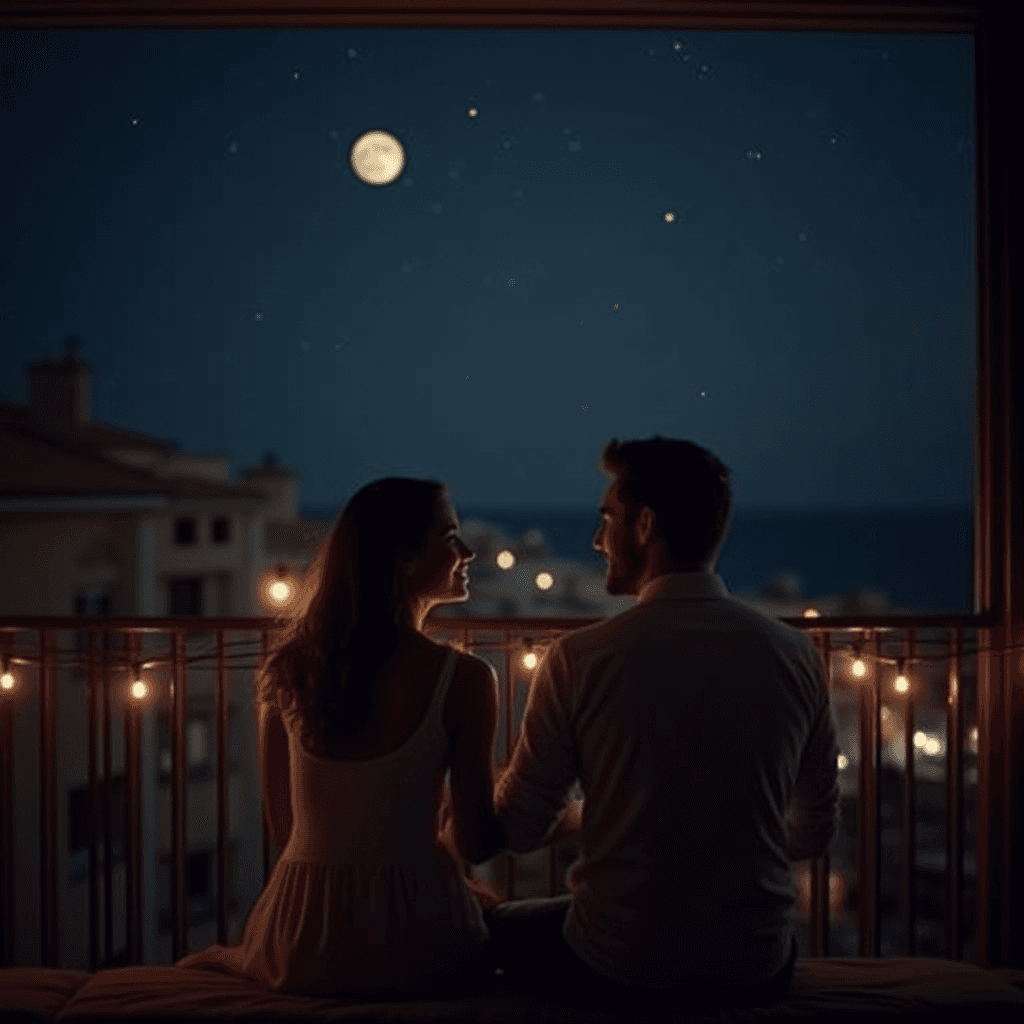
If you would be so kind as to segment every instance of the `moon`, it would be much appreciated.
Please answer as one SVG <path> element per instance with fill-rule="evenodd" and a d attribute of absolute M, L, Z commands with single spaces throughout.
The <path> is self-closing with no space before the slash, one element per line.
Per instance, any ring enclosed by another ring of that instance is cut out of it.
<path fill-rule="evenodd" d="M 401 175 L 405 164 L 405 151 L 398 139 L 389 132 L 382 130 L 373 130 L 364 133 L 352 144 L 349 157 L 351 167 L 360 180 L 369 185 L 384 185 L 392 183 Z"/>

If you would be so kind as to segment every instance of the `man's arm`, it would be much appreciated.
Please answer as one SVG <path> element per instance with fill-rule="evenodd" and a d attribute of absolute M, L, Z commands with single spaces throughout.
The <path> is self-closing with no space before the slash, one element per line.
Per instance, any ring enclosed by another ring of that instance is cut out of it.
<path fill-rule="evenodd" d="M 556 820 L 563 809 L 567 792 L 579 775 L 575 730 L 570 718 L 572 680 L 569 666 L 560 642 L 556 641 L 548 650 L 537 667 L 528 698 L 521 731 L 507 767 L 496 786 L 494 803 L 506 848 L 516 853 L 525 853 L 568 837 L 578 831 L 576 811 L 567 810 L 556 827 Z"/>
<path fill-rule="evenodd" d="M 824 693 L 809 737 L 802 755 L 791 804 L 791 821 L 789 829 L 789 860 L 796 861 L 821 856 L 828 848 L 838 831 L 840 820 L 840 793 L 838 779 L 838 758 L 840 751 L 835 713 L 830 700 Z"/>

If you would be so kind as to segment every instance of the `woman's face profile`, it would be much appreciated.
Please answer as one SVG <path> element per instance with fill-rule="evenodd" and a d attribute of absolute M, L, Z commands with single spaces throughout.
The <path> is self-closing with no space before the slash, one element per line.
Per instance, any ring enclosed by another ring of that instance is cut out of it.
<path fill-rule="evenodd" d="M 475 554 L 462 539 L 459 520 L 446 490 L 440 495 L 436 504 L 434 519 L 421 553 L 413 562 L 415 570 L 409 578 L 409 594 L 429 600 L 430 604 L 464 601 L 468 599 L 468 567 Z"/>

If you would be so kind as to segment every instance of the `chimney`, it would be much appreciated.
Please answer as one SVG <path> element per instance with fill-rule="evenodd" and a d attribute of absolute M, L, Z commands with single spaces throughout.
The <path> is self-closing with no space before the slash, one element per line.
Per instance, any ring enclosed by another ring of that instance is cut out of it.
<path fill-rule="evenodd" d="M 30 377 L 29 418 L 32 423 L 45 429 L 66 432 L 91 421 L 91 372 L 89 367 L 78 360 L 74 351 L 82 344 L 77 337 L 71 336 L 65 339 L 67 353 L 61 362 L 53 363 L 47 360 L 27 365 Z"/>
<path fill-rule="evenodd" d="M 297 491 L 296 473 L 292 469 L 279 465 L 274 452 L 267 452 L 262 465 L 239 471 L 239 480 L 255 486 L 266 492 L 270 499 L 267 508 L 268 519 L 275 521 L 293 522 L 298 520 Z"/>

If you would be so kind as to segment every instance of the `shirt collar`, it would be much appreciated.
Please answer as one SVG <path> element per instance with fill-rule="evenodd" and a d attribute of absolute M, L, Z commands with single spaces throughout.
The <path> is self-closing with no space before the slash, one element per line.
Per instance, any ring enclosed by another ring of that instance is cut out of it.
<path fill-rule="evenodd" d="M 721 578 L 716 572 L 687 571 L 668 573 L 650 580 L 642 586 L 638 594 L 638 603 L 645 603 L 659 599 L 711 600 L 728 597 L 728 592 Z"/>

